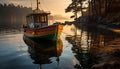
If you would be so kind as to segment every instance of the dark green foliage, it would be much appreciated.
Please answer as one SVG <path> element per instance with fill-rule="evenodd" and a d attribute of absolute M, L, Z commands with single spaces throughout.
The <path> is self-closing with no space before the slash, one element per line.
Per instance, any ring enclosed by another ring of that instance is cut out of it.
<path fill-rule="evenodd" d="M 74 15 L 70 17 L 72 18 L 79 18 L 77 19 L 81 22 L 84 22 L 89 23 L 87 22 L 96 23 L 107 23 L 120 22 L 119 18 L 120 16 L 120 0 L 72 0 L 72 2 L 65 10 L 65 12 L 73 12 L 74 14 Z M 84 7 L 84 3 L 83 5 L 84 1 L 88 7 Z M 84 11 L 85 10 L 87 11 Z"/>
<path fill-rule="evenodd" d="M 72 0 L 72 2 L 65 10 L 66 14 L 68 12 L 73 12 L 74 14 L 72 17 L 71 15 L 71 19 L 73 16 L 77 16 L 78 13 L 80 12 L 82 16 L 83 14 L 83 10 L 87 8 L 83 7 L 83 2 L 88 1 L 86 0 Z"/>

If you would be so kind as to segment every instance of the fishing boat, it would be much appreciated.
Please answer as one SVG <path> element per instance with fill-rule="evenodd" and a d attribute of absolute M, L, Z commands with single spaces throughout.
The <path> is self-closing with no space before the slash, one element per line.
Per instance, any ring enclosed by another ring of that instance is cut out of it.
<path fill-rule="evenodd" d="M 62 31 L 63 27 L 62 25 L 58 23 L 56 24 L 49 25 L 48 22 L 48 15 L 50 15 L 50 12 L 46 12 L 42 10 L 40 10 L 38 5 L 40 4 L 38 0 L 36 0 L 37 2 L 37 8 L 31 13 L 26 16 L 27 23 L 28 24 L 24 25 L 24 36 L 28 37 L 32 39 L 44 39 L 55 40 L 60 38 L 60 35 Z"/>

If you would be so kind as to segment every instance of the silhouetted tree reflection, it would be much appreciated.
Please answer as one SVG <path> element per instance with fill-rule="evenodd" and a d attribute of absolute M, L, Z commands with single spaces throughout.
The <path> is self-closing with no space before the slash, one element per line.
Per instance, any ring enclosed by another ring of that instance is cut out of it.
<path fill-rule="evenodd" d="M 73 46 L 72 51 L 76 54 L 75 56 L 77 60 L 78 60 L 80 64 L 76 64 L 74 67 L 78 69 L 91 69 L 91 68 L 93 64 L 93 59 L 91 55 L 89 54 L 91 53 L 87 53 L 83 52 L 81 53 L 77 50 L 73 49 L 74 48 Z"/>
<path fill-rule="evenodd" d="M 77 37 L 73 36 L 66 36 L 66 40 L 70 43 L 73 44 L 72 50 L 74 54 L 75 52 L 75 55 L 74 55 L 79 62 L 79 64 L 76 64 L 74 67 L 78 69 L 92 69 L 92 65 L 93 65 L 95 61 L 93 59 L 95 58 L 89 53 L 90 49 L 90 42 L 91 44 L 90 40 L 91 41 L 90 37 L 90 33 L 88 32 L 83 31 L 86 29 L 82 26 L 81 27 L 80 37 L 79 34 Z"/>
<path fill-rule="evenodd" d="M 119 48 L 120 42 L 120 36 L 119 34 L 108 30 L 97 28 L 89 28 L 83 29 L 85 28 L 81 28 L 81 36 L 77 36 L 77 40 L 76 42 L 78 43 L 75 43 L 75 37 L 73 36 L 66 36 L 66 40 L 73 45 L 72 50 L 74 54 L 75 52 L 75 56 L 76 58 L 79 62 L 79 64 L 76 64 L 74 67 L 78 69 L 116 69 L 114 68 L 119 69 L 120 67 L 120 56 L 118 54 L 120 54 L 120 46 Z M 114 55 L 116 55 L 117 53 L 117 56 Z"/>

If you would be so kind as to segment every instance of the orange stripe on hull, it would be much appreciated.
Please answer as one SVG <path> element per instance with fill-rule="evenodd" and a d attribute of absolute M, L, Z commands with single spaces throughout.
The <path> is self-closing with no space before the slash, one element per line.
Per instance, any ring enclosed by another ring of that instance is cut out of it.
<path fill-rule="evenodd" d="M 25 35 L 29 36 L 30 37 L 39 36 L 43 36 L 48 35 L 55 34 L 56 38 L 57 37 L 61 34 L 63 27 L 62 25 L 53 25 L 55 26 L 50 26 L 43 28 L 37 29 L 31 30 L 33 29 L 29 29 L 25 31 Z"/>

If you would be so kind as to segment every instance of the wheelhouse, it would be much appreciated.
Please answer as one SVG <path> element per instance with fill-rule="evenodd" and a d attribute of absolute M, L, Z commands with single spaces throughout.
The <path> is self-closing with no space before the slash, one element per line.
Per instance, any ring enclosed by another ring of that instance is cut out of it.
<path fill-rule="evenodd" d="M 35 29 L 33 28 L 40 28 L 48 26 L 48 15 L 51 13 L 32 13 L 34 14 L 30 14 L 26 17 L 27 19 L 27 21 L 29 28 Z"/>

